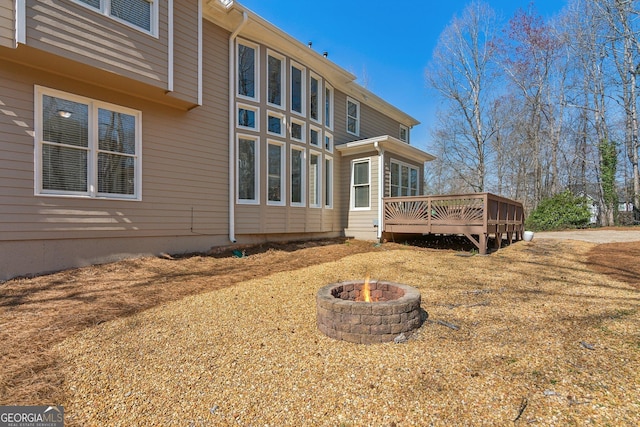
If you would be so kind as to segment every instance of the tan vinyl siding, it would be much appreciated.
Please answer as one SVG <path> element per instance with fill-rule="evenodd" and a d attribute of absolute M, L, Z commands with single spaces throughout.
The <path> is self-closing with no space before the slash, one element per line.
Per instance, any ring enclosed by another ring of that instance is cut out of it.
<path fill-rule="evenodd" d="M 379 197 L 378 181 L 379 171 L 379 158 L 375 152 L 360 155 L 343 157 L 341 161 L 342 163 L 342 169 L 340 179 L 343 191 L 341 195 L 341 203 L 345 217 L 346 227 L 345 232 L 346 236 L 367 239 L 375 239 L 377 231 L 374 225 L 378 217 Z M 362 210 L 356 210 L 352 209 L 352 205 L 351 196 L 352 196 L 351 185 L 352 161 L 358 159 L 370 159 L 370 209 Z"/>
<path fill-rule="evenodd" d="M 195 104 L 198 100 L 198 2 L 190 0 L 174 0 L 174 91 L 173 96 L 189 101 Z M 214 77 L 209 74 L 208 78 Z"/>
<path fill-rule="evenodd" d="M 8 62 L 0 70 L 0 151 L 0 204 L 4 208 L 0 214 L 0 242 L 59 239 L 132 238 L 157 238 L 170 248 L 170 238 L 200 239 L 206 233 L 212 241 L 226 236 L 228 229 L 228 150 L 228 116 L 220 113 L 219 105 L 227 105 L 228 90 L 224 78 L 208 79 L 203 93 L 206 106 L 185 112 L 45 73 Z M 127 201 L 49 196 L 34 196 L 34 110 L 34 84 L 142 111 L 142 201 Z M 218 59 L 227 55 L 226 32 L 205 23 L 207 50 L 204 56 L 205 73 L 226 76 L 226 65 Z"/>
<path fill-rule="evenodd" d="M 6 47 L 11 48 L 15 47 L 15 2 L 12 0 L 0 0 L 0 47 Z"/>
<path fill-rule="evenodd" d="M 70 1 L 45 1 L 27 0 L 27 44 L 31 47 L 149 84 L 166 88 L 168 80 L 168 52 L 167 33 L 168 23 L 167 2 L 161 0 L 159 10 L 159 28 L 157 37 L 153 36 L 121 23 L 109 17 Z"/>

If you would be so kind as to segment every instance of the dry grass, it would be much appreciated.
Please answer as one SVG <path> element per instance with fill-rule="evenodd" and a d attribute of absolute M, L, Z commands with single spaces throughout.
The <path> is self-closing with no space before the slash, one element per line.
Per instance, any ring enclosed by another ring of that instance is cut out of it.
<path fill-rule="evenodd" d="M 596 272 L 586 263 L 598 250 L 590 243 L 543 241 L 519 243 L 486 257 L 461 257 L 451 251 L 439 251 L 387 244 L 377 249 L 361 241 L 285 252 L 275 250 L 241 259 L 196 257 L 182 260 L 144 259 L 2 284 L 1 340 L 18 345 L 23 338 L 36 347 L 26 359 L 26 344 L 19 351 L 4 348 L 0 361 L 14 375 L 3 375 L 2 402 L 45 403 L 21 391 L 32 385 L 42 397 L 64 404 L 69 425 L 515 425 L 571 425 L 635 426 L 640 418 L 640 296 L 635 286 Z M 315 328 L 315 292 L 326 283 L 362 278 L 368 272 L 374 277 L 409 284 L 420 289 L 429 320 L 406 344 L 359 345 L 331 340 Z M 6 299 L 6 288 L 18 292 L 21 285 L 31 289 Z M 437 319 L 457 325 L 458 331 L 436 323 Z M 65 319 L 44 330 L 57 315 Z M 21 377 L 10 368 L 18 366 L 23 370 Z"/>

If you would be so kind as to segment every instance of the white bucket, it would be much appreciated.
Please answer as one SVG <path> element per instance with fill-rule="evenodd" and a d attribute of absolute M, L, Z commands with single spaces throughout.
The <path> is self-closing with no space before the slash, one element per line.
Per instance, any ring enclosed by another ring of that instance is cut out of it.
<path fill-rule="evenodd" d="M 528 242 L 532 241 L 534 236 L 534 232 L 532 231 L 524 231 L 523 236 L 524 241 Z"/>

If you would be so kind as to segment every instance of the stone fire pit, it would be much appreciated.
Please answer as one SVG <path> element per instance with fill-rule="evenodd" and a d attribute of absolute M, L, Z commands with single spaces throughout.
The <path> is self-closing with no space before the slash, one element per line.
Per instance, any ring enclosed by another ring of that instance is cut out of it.
<path fill-rule="evenodd" d="M 325 286 L 318 291 L 316 299 L 317 305 L 317 323 L 319 330 L 331 338 L 356 343 L 368 344 L 392 341 L 400 334 L 409 332 L 421 326 L 421 314 L 420 310 L 421 296 L 417 289 L 403 284 L 381 281 L 370 281 L 369 286 L 372 302 L 363 302 L 363 292 L 364 282 L 351 281 L 332 284 Z"/>

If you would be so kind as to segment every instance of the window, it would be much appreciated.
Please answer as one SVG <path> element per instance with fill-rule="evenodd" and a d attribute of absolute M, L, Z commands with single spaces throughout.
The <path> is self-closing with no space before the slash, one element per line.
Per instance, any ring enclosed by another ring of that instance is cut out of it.
<path fill-rule="evenodd" d="M 285 61 L 283 57 L 269 51 L 267 58 L 267 80 L 268 78 L 267 87 L 267 101 L 271 106 L 275 106 L 280 108 L 284 107 L 283 102 L 284 76 L 285 78 L 284 67 Z"/>
<path fill-rule="evenodd" d="M 404 142 L 409 142 L 409 129 L 407 126 L 401 125 L 400 126 L 399 135 L 399 139 Z"/>
<path fill-rule="evenodd" d="M 347 102 L 347 132 L 354 135 L 359 136 L 360 130 L 360 103 L 348 97 Z"/>
<path fill-rule="evenodd" d="M 333 152 L 333 136 L 330 134 L 325 132 L 324 140 L 325 150 L 329 152 Z"/>
<path fill-rule="evenodd" d="M 267 182 L 267 204 L 274 205 L 284 205 L 284 171 L 285 167 L 284 144 L 273 141 L 269 141 L 268 145 L 267 160 Z"/>
<path fill-rule="evenodd" d="M 273 112 L 268 112 L 267 115 L 268 126 L 267 129 L 268 133 L 279 136 L 284 136 L 285 125 L 284 122 L 284 115 L 279 113 Z"/>
<path fill-rule="evenodd" d="M 50 89 L 36 87 L 37 98 L 36 103 L 37 152 L 35 169 L 37 186 L 36 195 L 62 195 L 141 200 L 141 112 Z"/>
<path fill-rule="evenodd" d="M 324 122 L 326 127 L 333 130 L 333 88 L 327 85 L 325 87 L 325 94 L 324 103 L 325 107 L 324 116 Z"/>
<path fill-rule="evenodd" d="M 321 87 L 320 78 L 313 74 L 312 74 L 310 78 L 310 94 L 309 98 L 310 102 L 310 110 L 309 114 L 311 119 L 316 122 L 321 123 L 320 115 L 321 111 Z"/>
<path fill-rule="evenodd" d="M 370 162 L 368 158 L 364 160 L 357 160 L 352 162 L 352 208 L 357 209 L 366 209 L 370 208 Z"/>
<path fill-rule="evenodd" d="M 309 156 L 309 203 L 310 207 L 321 207 L 321 156 L 317 153 L 311 152 Z"/>
<path fill-rule="evenodd" d="M 150 0 L 76 0 L 76 2 L 94 9 L 103 14 L 128 25 L 145 31 L 155 35 L 157 32 L 158 1 Z"/>
<path fill-rule="evenodd" d="M 418 169 L 409 165 L 391 160 L 391 167 L 390 191 L 390 197 L 407 196 L 414 196 L 418 195 L 418 179 L 419 173 Z"/>
<path fill-rule="evenodd" d="M 238 203 L 259 203 L 258 184 L 258 179 L 259 175 L 258 170 L 259 148 L 257 139 L 246 136 L 238 136 L 237 149 L 237 193 Z"/>
<path fill-rule="evenodd" d="M 238 109 L 237 126 L 241 128 L 258 131 L 259 130 L 258 117 L 258 109 L 247 105 L 238 104 Z"/>
<path fill-rule="evenodd" d="M 333 159 L 325 156 L 325 169 L 324 173 L 325 181 L 325 208 L 333 208 Z"/>
<path fill-rule="evenodd" d="M 306 126 L 304 122 L 295 119 L 291 119 L 291 138 L 295 140 L 300 142 L 304 142 L 305 138 Z"/>
<path fill-rule="evenodd" d="M 242 97 L 256 100 L 258 99 L 257 80 L 257 73 L 259 68 L 258 61 L 258 47 L 247 42 L 242 41 L 238 41 L 237 48 L 237 94 Z"/>
<path fill-rule="evenodd" d="M 291 111 L 303 115 L 305 114 L 304 108 L 305 90 L 305 70 L 301 67 L 294 64 L 291 67 Z"/>
<path fill-rule="evenodd" d="M 291 206 L 304 206 L 305 201 L 304 198 L 304 190 L 305 184 L 304 180 L 305 176 L 305 156 L 304 149 L 292 146 L 290 160 L 291 158 Z"/>
<path fill-rule="evenodd" d="M 310 128 L 310 136 L 309 143 L 317 147 L 320 147 L 321 139 L 321 133 L 320 129 L 312 126 Z"/>

